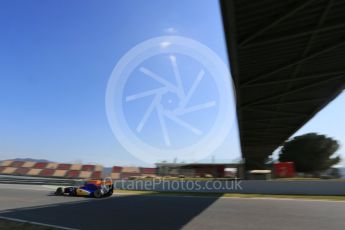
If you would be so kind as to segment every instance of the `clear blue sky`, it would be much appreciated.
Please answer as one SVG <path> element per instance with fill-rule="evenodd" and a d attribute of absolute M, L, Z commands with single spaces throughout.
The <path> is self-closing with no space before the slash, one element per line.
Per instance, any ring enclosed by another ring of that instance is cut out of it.
<path fill-rule="evenodd" d="M 227 59 L 219 10 L 218 1 L 183 0 L 169 1 L 154 0 L 138 1 L 88 1 L 36 0 L 32 1 L 18 0 L 1 0 L 0 5 L 0 154 L 0 159 L 23 157 L 40 158 L 61 162 L 69 162 L 100 163 L 106 165 L 145 165 L 145 163 L 131 156 L 115 139 L 108 123 L 105 111 L 105 92 L 109 77 L 115 65 L 126 52 L 137 44 L 153 37 L 167 35 L 179 35 L 194 39 L 206 45 L 219 55 L 222 60 L 227 63 Z M 297 133 L 300 134 L 311 131 L 323 133 L 336 138 L 345 143 L 343 118 L 345 114 L 345 96 L 342 95 Z M 240 156 L 237 128 L 235 123 L 223 145 L 204 161 L 210 161 L 213 155 L 216 161 L 232 161 Z"/>

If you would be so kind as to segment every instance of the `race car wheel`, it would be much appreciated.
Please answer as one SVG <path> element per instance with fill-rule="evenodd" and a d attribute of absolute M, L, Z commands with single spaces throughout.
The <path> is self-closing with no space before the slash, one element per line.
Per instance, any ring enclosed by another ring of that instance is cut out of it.
<path fill-rule="evenodd" d="M 111 189 L 103 196 L 109 197 L 107 196 L 112 196 L 113 192 L 113 189 Z"/>
<path fill-rule="evenodd" d="M 64 188 L 58 187 L 56 190 L 55 195 L 56 195 L 60 196 L 64 194 L 63 189 Z"/>
<path fill-rule="evenodd" d="M 77 196 L 77 193 L 76 189 L 74 189 L 68 194 L 71 196 Z"/>
<path fill-rule="evenodd" d="M 94 193 L 94 197 L 97 198 L 101 198 L 103 195 L 103 191 L 102 193 L 101 189 L 97 189 Z"/>

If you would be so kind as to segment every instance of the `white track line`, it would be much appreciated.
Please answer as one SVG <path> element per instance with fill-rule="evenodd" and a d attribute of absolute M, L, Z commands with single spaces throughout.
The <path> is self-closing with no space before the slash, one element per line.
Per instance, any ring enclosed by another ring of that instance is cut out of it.
<path fill-rule="evenodd" d="M 0 220 L 1 219 L 12 221 L 24 223 L 34 224 L 37 225 L 49 227 L 60 229 L 67 230 L 79 230 L 75 228 L 72 228 L 56 225 L 47 224 L 38 222 L 30 221 L 22 219 L 15 218 L 11 218 L 2 216 L 0 216 Z"/>

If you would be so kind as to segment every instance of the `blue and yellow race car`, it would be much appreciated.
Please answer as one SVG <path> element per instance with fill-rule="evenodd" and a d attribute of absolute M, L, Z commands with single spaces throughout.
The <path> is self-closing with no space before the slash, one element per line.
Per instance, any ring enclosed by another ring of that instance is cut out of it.
<path fill-rule="evenodd" d="M 58 187 L 55 192 L 55 195 L 63 196 L 61 195 L 79 196 L 92 197 L 99 198 L 103 197 L 110 196 L 113 194 L 114 186 L 111 180 L 88 180 L 81 186 L 62 187 Z"/>

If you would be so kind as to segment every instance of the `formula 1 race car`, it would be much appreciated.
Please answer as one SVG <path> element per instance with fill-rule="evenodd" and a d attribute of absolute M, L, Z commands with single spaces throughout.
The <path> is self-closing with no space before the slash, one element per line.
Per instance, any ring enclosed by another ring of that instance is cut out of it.
<path fill-rule="evenodd" d="M 113 194 L 114 186 L 111 180 L 88 180 L 81 186 L 74 186 L 68 187 L 62 188 L 64 187 L 58 187 L 55 192 L 55 195 L 61 196 L 63 195 L 78 196 L 93 197 L 98 198 L 110 196 Z"/>

